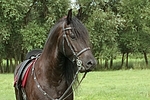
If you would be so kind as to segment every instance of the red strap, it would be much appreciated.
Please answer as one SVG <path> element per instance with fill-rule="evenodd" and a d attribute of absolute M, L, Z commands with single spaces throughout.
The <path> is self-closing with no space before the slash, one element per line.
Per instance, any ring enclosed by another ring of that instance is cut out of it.
<path fill-rule="evenodd" d="M 22 87 L 24 88 L 25 87 L 28 76 L 29 73 L 31 68 L 32 68 L 32 66 L 35 60 L 33 61 L 32 62 L 25 73 L 25 74 L 22 81 Z"/>
<path fill-rule="evenodd" d="M 18 77 L 18 75 L 16 75 L 14 79 L 14 87 L 16 85 Z"/>

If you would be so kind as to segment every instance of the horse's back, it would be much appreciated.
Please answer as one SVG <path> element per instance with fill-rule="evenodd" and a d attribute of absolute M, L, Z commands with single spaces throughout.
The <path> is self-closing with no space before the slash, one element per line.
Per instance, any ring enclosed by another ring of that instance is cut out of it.
<path fill-rule="evenodd" d="M 31 57 L 35 57 L 39 54 L 42 53 L 42 49 L 34 49 L 30 51 L 26 54 L 25 59 L 26 60 L 33 58 Z M 16 66 L 14 73 L 14 77 L 18 71 L 18 70 L 22 63 L 20 63 L 20 64 Z"/>

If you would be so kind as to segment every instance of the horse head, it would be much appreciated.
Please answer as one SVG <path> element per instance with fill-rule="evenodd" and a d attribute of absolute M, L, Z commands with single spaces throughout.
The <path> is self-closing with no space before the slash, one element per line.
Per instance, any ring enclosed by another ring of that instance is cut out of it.
<path fill-rule="evenodd" d="M 60 44 L 61 52 L 64 56 L 68 58 L 72 63 L 76 64 L 76 66 L 78 66 L 80 72 L 88 72 L 94 69 L 95 66 L 97 62 L 92 53 L 90 46 L 90 42 L 88 32 L 84 25 L 82 23 L 78 18 L 80 18 L 81 14 L 81 10 L 79 10 L 77 15 L 76 17 L 72 17 L 72 9 L 68 11 L 68 14 L 66 18 L 65 22 L 63 22 L 62 27 L 62 36 Z"/>

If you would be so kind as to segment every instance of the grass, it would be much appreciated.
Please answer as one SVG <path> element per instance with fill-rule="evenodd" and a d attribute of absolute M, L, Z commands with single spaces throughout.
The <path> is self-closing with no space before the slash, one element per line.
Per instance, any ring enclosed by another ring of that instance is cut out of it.
<path fill-rule="evenodd" d="M 110 71 L 96 72 L 92 72 L 88 73 L 86 77 L 81 84 L 78 89 L 75 93 L 75 100 L 150 100 L 150 70 L 121 70 L 117 71 Z M 13 75 L 11 74 L 0 74 L 0 100 L 15 100 L 14 92 L 13 87 Z"/>
<path fill-rule="evenodd" d="M 114 71 L 98 72 L 93 72 L 88 74 L 85 79 L 82 83 L 81 86 L 76 94 L 76 100 L 150 100 L 150 70 L 122 70 L 118 71 Z"/>
<path fill-rule="evenodd" d="M 14 78 L 13 79 L 13 74 L 0 74 L 0 100 L 15 100 L 14 90 L 13 86 L 13 82 Z"/>

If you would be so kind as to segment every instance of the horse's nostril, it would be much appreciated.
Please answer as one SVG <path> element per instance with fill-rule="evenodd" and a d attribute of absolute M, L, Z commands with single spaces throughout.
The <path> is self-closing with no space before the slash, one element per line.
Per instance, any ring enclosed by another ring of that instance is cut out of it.
<path fill-rule="evenodd" d="M 97 62 L 98 61 L 92 59 L 88 61 L 86 65 L 88 69 L 89 68 L 92 68 L 96 66 Z"/>
<path fill-rule="evenodd" d="M 91 60 L 87 62 L 87 67 L 89 68 L 93 66 L 93 61 Z"/>

